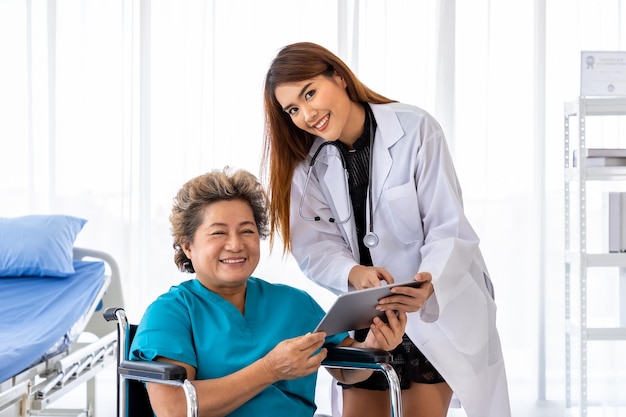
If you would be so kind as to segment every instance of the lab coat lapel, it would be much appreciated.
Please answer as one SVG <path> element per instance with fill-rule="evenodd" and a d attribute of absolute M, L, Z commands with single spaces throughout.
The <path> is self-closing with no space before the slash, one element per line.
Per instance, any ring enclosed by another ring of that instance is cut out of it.
<path fill-rule="evenodd" d="M 383 188 L 391 169 L 393 161 L 389 150 L 403 135 L 403 130 L 394 111 L 387 106 L 371 104 L 372 110 L 377 123 L 377 127 L 376 132 L 373 149 L 371 189 L 373 198 L 371 203 L 375 211 L 380 199 Z"/>

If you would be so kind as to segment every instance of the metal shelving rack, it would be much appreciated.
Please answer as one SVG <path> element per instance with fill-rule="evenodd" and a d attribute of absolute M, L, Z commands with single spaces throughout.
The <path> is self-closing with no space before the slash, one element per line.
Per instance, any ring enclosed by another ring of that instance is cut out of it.
<path fill-rule="evenodd" d="M 620 267 L 620 286 L 626 283 L 626 253 L 587 253 L 587 182 L 592 181 L 626 181 L 626 166 L 604 167 L 588 166 L 585 159 L 586 151 L 586 117 L 594 116 L 626 115 L 626 97 L 580 97 L 573 101 L 564 103 L 564 165 L 565 169 L 564 186 L 565 221 L 565 311 L 566 373 L 566 403 L 567 415 L 573 415 L 578 410 L 577 416 L 586 417 L 590 403 L 588 396 L 588 369 L 587 346 L 589 341 L 601 341 L 626 340 L 626 299 L 621 299 L 620 327 L 587 327 L 587 282 L 588 268 L 599 267 Z M 570 142 L 570 117 L 578 117 L 578 143 Z M 576 372 L 579 379 L 578 398 L 574 398 L 573 381 L 572 372 Z M 575 145 L 578 150 L 578 160 L 576 166 L 572 163 L 572 150 L 570 145 Z M 569 199 L 573 190 L 579 194 L 576 202 Z M 578 367 L 573 367 L 573 354 L 579 357 Z M 578 291 L 577 297 L 572 295 L 572 284 L 576 284 Z M 570 212 L 572 208 L 577 209 L 579 216 L 572 216 Z M 578 230 L 578 236 L 572 236 L 572 229 L 575 225 Z M 577 239 L 578 248 L 572 249 L 573 239 Z M 572 282 L 577 276 L 579 282 Z"/>

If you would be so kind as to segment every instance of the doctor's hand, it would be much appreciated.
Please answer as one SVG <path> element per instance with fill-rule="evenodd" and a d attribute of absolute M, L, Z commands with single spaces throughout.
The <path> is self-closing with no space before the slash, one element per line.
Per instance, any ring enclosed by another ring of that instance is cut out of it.
<path fill-rule="evenodd" d="M 381 286 L 381 281 L 385 281 L 389 284 L 393 283 L 394 279 L 386 269 L 372 266 L 371 267 L 360 265 L 355 265 L 350 271 L 348 278 L 348 282 L 357 290 Z"/>
<path fill-rule="evenodd" d="M 405 312 L 416 312 L 423 306 L 430 295 L 434 292 L 434 288 L 432 284 L 432 275 L 427 272 L 422 272 L 415 275 L 415 280 L 423 284 L 418 288 L 407 287 L 401 286 L 392 288 L 391 291 L 394 295 L 388 296 L 379 300 L 379 303 L 376 307 L 377 310 L 384 311 L 393 310 Z"/>
<path fill-rule="evenodd" d="M 284 380 L 291 380 L 305 376 L 317 371 L 320 366 L 322 361 L 326 358 L 327 352 L 325 348 L 321 349 L 325 340 L 326 332 L 316 332 L 285 340 L 276 345 L 262 360 L 265 369 L 274 377 L 275 381 Z"/>
<path fill-rule="evenodd" d="M 397 347 L 402 341 L 407 321 L 407 316 L 405 312 L 395 312 L 391 310 L 386 310 L 387 324 L 380 318 L 376 316 L 373 320 L 366 338 L 362 343 L 362 347 L 369 348 L 380 349 L 390 351 Z"/>

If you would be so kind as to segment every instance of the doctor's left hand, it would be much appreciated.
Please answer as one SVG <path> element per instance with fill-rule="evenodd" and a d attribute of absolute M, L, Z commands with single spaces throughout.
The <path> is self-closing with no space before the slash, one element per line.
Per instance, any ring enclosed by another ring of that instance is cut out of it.
<path fill-rule="evenodd" d="M 390 290 L 394 294 L 381 299 L 376 307 L 380 311 L 392 310 L 407 312 L 416 312 L 423 306 L 430 295 L 434 292 L 434 288 L 432 284 L 432 275 L 427 272 L 422 272 L 415 275 L 415 280 L 423 283 L 419 288 L 407 287 L 395 287 Z"/>

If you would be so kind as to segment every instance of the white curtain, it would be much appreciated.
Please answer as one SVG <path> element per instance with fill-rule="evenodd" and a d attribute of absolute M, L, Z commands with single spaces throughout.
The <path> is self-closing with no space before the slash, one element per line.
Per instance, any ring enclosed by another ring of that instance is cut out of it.
<path fill-rule="evenodd" d="M 269 62 L 282 45 L 305 40 L 319 43 L 340 54 L 366 84 L 390 98 L 421 106 L 436 116 L 447 134 L 463 190 L 467 214 L 482 239 L 482 248 L 495 283 L 499 325 L 508 369 L 515 416 L 521 416 L 538 399 L 559 404 L 564 400 L 563 175 L 563 102 L 578 96 L 580 50 L 619 50 L 622 46 L 624 13 L 619 0 L 537 1 L 480 0 L 465 2 L 450 0 L 299 0 L 206 0 L 0 0 L 0 216 L 9 217 L 37 213 L 66 213 L 89 219 L 76 244 L 110 252 L 120 262 L 128 313 L 137 319 L 150 301 L 186 276 L 177 271 L 173 262 L 168 217 L 172 197 L 186 180 L 207 170 L 231 165 L 258 173 L 263 131 L 262 84 Z M 333 297 L 304 279 L 291 258 L 265 248 L 267 256 L 261 263 L 256 275 L 271 281 L 288 283 L 308 290 L 326 307 Z"/>

